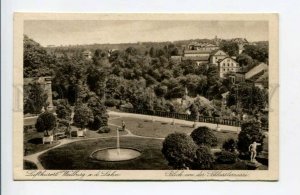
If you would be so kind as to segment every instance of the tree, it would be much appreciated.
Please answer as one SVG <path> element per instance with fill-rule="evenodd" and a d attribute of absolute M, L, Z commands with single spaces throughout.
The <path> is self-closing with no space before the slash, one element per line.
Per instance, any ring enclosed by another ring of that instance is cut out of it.
<path fill-rule="evenodd" d="M 165 86 L 160 84 L 154 87 L 154 91 L 157 97 L 164 97 L 166 94 L 168 89 L 167 86 Z"/>
<path fill-rule="evenodd" d="M 206 146 L 201 146 L 197 149 L 196 153 L 196 157 L 194 161 L 193 168 L 193 169 L 198 170 L 208 170 L 213 169 L 214 162 L 214 158 L 212 154 L 211 153 L 210 148 Z"/>
<path fill-rule="evenodd" d="M 162 152 L 165 157 L 169 163 L 169 165 L 175 169 L 183 169 L 190 168 L 192 167 L 196 152 L 197 148 L 197 146 L 193 141 L 190 136 L 187 135 L 183 133 L 172 133 L 167 136 L 163 142 L 163 145 Z"/>
<path fill-rule="evenodd" d="M 237 56 L 238 54 L 238 44 L 234 42 L 230 41 L 222 41 L 220 45 L 220 49 L 224 51 L 230 56 Z"/>
<path fill-rule="evenodd" d="M 90 123 L 94 121 L 94 118 L 92 110 L 85 104 L 78 104 L 75 106 L 74 121 L 75 125 L 76 125 L 82 129 L 84 128 Z"/>
<path fill-rule="evenodd" d="M 30 77 L 34 77 L 47 76 L 52 75 L 56 64 L 56 58 L 48 54 L 46 50 L 38 43 L 28 37 L 28 36 L 24 35 L 23 43 L 24 53 L 23 59 L 24 75 L 25 78 Z"/>
<path fill-rule="evenodd" d="M 253 143 L 254 141 L 261 144 L 257 149 L 257 152 L 260 152 L 262 149 L 264 136 L 261 129 L 260 124 L 259 122 L 252 120 L 253 121 L 248 121 L 243 123 L 241 126 L 241 131 L 238 136 L 238 140 L 237 145 L 238 149 L 241 154 L 245 154 L 245 155 L 249 154 L 248 148 L 249 150 L 249 145 Z"/>
<path fill-rule="evenodd" d="M 199 146 L 203 146 L 203 145 L 207 146 L 212 147 L 217 145 L 217 138 L 212 131 L 212 130 L 205 126 L 202 126 L 192 131 L 191 136 L 195 143 Z"/>
<path fill-rule="evenodd" d="M 107 75 L 107 71 L 105 69 L 94 67 L 96 66 L 92 66 L 88 68 L 87 75 L 87 83 L 91 91 L 94 91 L 98 96 L 102 98 L 104 96 L 105 92 L 105 80 Z"/>
<path fill-rule="evenodd" d="M 199 112 L 199 108 L 194 102 L 192 105 L 191 103 L 190 109 L 189 107 L 191 114 L 192 118 L 193 116 L 194 121 L 198 121 L 199 119 L 199 114 L 200 116 Z"/>
<path fill-rule="evenodd" d="M 56 113 L 58 118 L 63 119 L 70 120 L 71 116 L 71 112 L 72 112 L 71 108 L 67 101 L 68 100 L 62 99 L 58 101 L 57 105 L 55 105 L 56 107 Z"/>
<path fill-rule="evenodd" d="M 244 48 L 244 53 L 252 57 L 252 59 L 254 59 L 260 62 L 264 62 L 267 63 L 268 59 L 268 48 L 269 50 L 268 44 L 259 44 L 255 45 L 246 45 Z"/>
<path fill-rule="evenodd" d="M 100 98 L 96 97 L 98 96 L 92 96 L 88 101 L 88 105 L 87 105 L 91 110 L 94 117 L 94 119 L 90 124 L 91 128 L 95 130 L 97 130 L 101 127 L 103 126 L 107 126 L 108 118 L 108 116 L 105 105 L 101 102 Z"/>
<path fill-rule="evenodd" d="M 227 97 L 227 106 L 229 107 L 233 105 L 238 105 L 245 110 L 248 110 L 248 112 L 256 113 L 257 112 L 265 107 L 268 100 L 266 95 L 264 91 L 261 89 L 257 87 L 252 84 L 246 83 L 241 83 L 238 85 L 236 85 L 231 88 Z"/>
<path fill-rule="evenodd" d="M 239 64 L 240 65 L 243 67 L 248 67 L 252 65 L 253 63 L 253 59 L 248 55 L 244 53 L 243 53 L 238 56 L 237 57 L 237 61 Z"/>
<path fill-rule="evenodd" d="M 36 128 L 38 132 L 45 132 L 45 135 L 48 136 L 50 135 L 49 132 L 50 131 L 56 126 L 56 118 L 52 113 L 48 112 L 43 112 L 45 113 L 40 114 L 35 125 L 35 129 Z"/>
<path fill-rule="evenodd" d="M 30 86 L 24 87 L 26 88 L 24 94 L 24 114 L 29 113 L 34 114 L 40 114 L 43 107 L 47 107 L 47 100 L 48 96 L 44 90 L 41 86 L 41 85 L 36 82 L 32 83 L 28 85 Z"/>

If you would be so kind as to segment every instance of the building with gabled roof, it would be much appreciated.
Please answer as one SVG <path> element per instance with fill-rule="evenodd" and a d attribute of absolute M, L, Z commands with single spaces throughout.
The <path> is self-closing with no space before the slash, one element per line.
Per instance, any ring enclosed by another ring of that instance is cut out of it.
<path fill-rule="evenodd" d="M 218 63 L 219 69 L 219 74 L 220 78 L 224 78 L 224 76 L 228 73 L 235 73 L 239 71 L 240 69 L 239 63 L 234 60 L 234 59 L 230 57 L 227 57 L 225 58 L 221 60 L 220 59 Z"/>
<path fill-rule="evenodd" d="M 227 57 L 229 57 L 229 55 L 225 52 L 224 51 L 219 49 L 219 50 L 212 51 L 210 54 L 210 63 L 213 64 L 218 65 L 218 61 L 223 59 Z"/>

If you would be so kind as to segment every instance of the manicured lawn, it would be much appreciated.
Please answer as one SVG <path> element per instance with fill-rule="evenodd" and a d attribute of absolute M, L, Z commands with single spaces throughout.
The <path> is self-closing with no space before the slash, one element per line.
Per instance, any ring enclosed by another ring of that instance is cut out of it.
<path fill-rule="evenodd" d="M 116 147 L 116 138 L 108 138 L 95 140 L 79 141 L 74 143 L 68 144 L 62 147 L 56 148 L 45 153 L 40 156 L 39 158 L 41 162 L 45 169 L 55 169 L 59 170 L 66 169 L 72 169 L 76 170 L 81 169 L 91 170 L 92 169 L 96 170 L 98 169 L 103 170 L 107 169 L 130 170 L 134 169 L 137 170 L 165 170 L 169 169 L 167 161 L 164 158 L 161 152 L 162 140 L 152 139 L 139 138 L 121 137 L 120 142 L 121 147 L 127 147 L 134 148 L 140 151 L 142 155 L 136 159 L 127 161 L 119 162 L 107 162 L 94 160 L 90 158 L 90 154 L 97 149 L 111 147 Z"/>
<path fill-rule="evenodd" d="M 170 123 L 161 122 L 157 121 L 153 122 L 151 120 L 147 120 L 134 118 L 127 117 L 123 117 L 121 118 L 113 119 L 109 119 L 109 123 L 115 124 L 117 125 L 121 125 L 122 121 L 123 120 L 124 120 L 126 124 L 126 128 L 130 130 L 133 134 L 143 136 L 152 137 L 165 138 L 168 134 L 176 132 L 178 132 L 190 134 L 194 129 L 192 126 L 182 125 L 179 124 L 171 125 L 171 121 L 170 119 Z M 214 131 L 215 134 L 218 139 L 218 147 L 221 147 L 223 143 L 225 140 L 230 138 L 237 139 L 237 133 L 229 131 L 219 131 L 221 132 Z"/>
<path fill-rule="evenodd" d="M 34 163 L 24 160 L 23 162 L 23 166 L 24 170 L 36 170 L 37 168 L 37 167 Z"/>
<path fill-rule="evenodd" d="M 28 155 L 36 153 L 53 147 L 59 144 L 60 143 L 58 139 L 58 141 L 54 141 L 52 144 L 46 143 L 47 144 L 42 144 L 42 138 L 44 133 L 42 132 L 36 132 L 36 130 L 35 129 L 31 129 L 30 132 L 24 133 L 24 155 Z M 115 136 L 116 136 L 116 127 L 114 126 L 110 126 L 109 124 L 109 126 L 111 129 L 112 130 L 108 133 L 97 133 L 97 131 L 87 130 L 86 138 L 108 137 Z M 125 132 L 120 131 L 120 135 L 124 135 L 127 133 Z M 76 129 L 77 127 L 72 126 L 72 129 Z M 79 138 L 74 138 L 77 139 L 81 139 Z"/>
<path fill-rule="evenodd" d="M 90 158 L 92 152 L 98 149 L 116 146 L 116 139 L 112 138 L 108 138 L 93 140 L 80 141 L 68 144 L 64 146 L 56 148 L 45 153 L 40 156 L 39 159 L 45 169 L 60 170 L 68 169 L 79 170 L 81 169 L 86 170 L 167 170 L 171 169 L 161 152 L 162 140 L 147 138 L 120 137 L 121 147 L 133 148 L 138 150 L 143 154 L 136 159 L 120 162 L 107 162 L 94 160 Z M 248 169 L 243 161 L 232 164 L 215 164 L 214 170 L 243 170 Z"/>
<path fill-rule="evenodd" d="M 55 141 L 51 144 L 47 143 L 48 144 L 42 144 L 42 138 L 44 133 L 40 132 L 32 131 L 33 132 L 24 133 L 24 155 L 28 155 L 36 153 L 53 147 L 59 144 L 60 143 L 59 141 Z"/>

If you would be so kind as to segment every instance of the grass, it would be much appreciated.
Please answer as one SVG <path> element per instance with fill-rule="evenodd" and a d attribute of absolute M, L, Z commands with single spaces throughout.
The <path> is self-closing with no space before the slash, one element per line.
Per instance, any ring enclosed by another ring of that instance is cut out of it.
<path fill-rule="evenodd" d="M 25 133 L 24 134 L 24 155 L 30 155 L 41 151 L 46 150 L 55 146 L 59 144 L 60 143 L 58 139 L 58 141 L 55 141 L 51 144 L 48 143 L 44 144 L 43 145 L 42 140 L 44 133 L 42 132 L 36 132 L 36 130 L 35 129 L 31 129 L 29 132 Z M 86 138 L 108 137 L 115 136 L 116 136 L 116 127 L 114 126 L 109 125 L 109 126 L 111 129 L 112 130 L 108 133 L 97 133 L 97 131 L 87 130 Z M 125 132 L 120 131 L 120 135 L 124 135 L 127 133 Z M 72 126 L 72 129 L 76 129 L 77 127 Z"/>
<path fill-rule="evenodd" d="M 68 144 L 64 146 L 56 148 L 45 153 L 40 156 L 39 159 L 45 169 L 52 170 L 70 170 L 68 169 L 77 170 L 170 170 L 171 168 L 161 152 L 162 140 L 146 138 L 121 137 L 121 147 L 135 148 L 143 154 L 136 159 L 118 162 L 107 162 L 94 160 L 90 158 L 90 154 L 94 151 L 98 149 L 116 146 L 116 139 L 112 138 L 109 138 L 93 140 L 80 141 Z M 233 164 L 215 164 L 214 170 L 246 170 L 247 167 L 244 161 L 241 160 Z"/>
<path fill-rule="evenodd" d="M 37 168 L 37 166 L 33 163 L 29 161 L 24 160 L 23 162 L 23 166 L 24 170 L 36 170 Z"/>
<path fill-rule="evenodd" d="M 34 131 L 32 132 L 24 133 L 24 155 L 28 155 L 36 153 L 53 147 L 59 144 L 61 142 L 57 141 L 52 142 L 52 144 L 42 144 L 42 138 L 44 133 L 42 132 L 38 132 Z"/>
<path fill-rule="evenodd" d="M 109 123 L 112 123 L 117 125 L 121 125 L 122 121 L 123 120 L 124 120 L 126 124 L 126 128 L 130 130 L 133 134 L 143 136 L 149 137 L 164 138 L 169 134 L 172 133 L 177 132 L 190 134 L 195 128 L 191 126 L 178 124 L 172 125 L 170 119 L 170 123 L 163 122 L 157 121 L 153 122 L 150 120 L 140 119 L 127 117 L 123 117 L 121 118 L 109 119 Z M 230 138 L 237 139 L 237 133 L 229 131 L 219 131 L 221 132 L 213 131 L 216 136 L 218 140 L 218 146 L 216 147 L 221 147 L 224 141 Z"/>
<path fill-rule="evenodd" d="M 152 139 L 121 137 L 120 142 L 121 147 L 129 147 L 134 148 L 141 151 L 142 155 L 136 159 L 128 161 L 118 162 L 110 162 L 98 161 L 94 160 L 89 157 L 92 152 L 96 150 L 101 148 L 114 147 L 116 146 L 116 139 L 112 138 L 94 140 L 80 141 L 73 143 L 68 144 L 62 147 L 58 147 L 43 154 L 38 158 L 41 162 L 45 169 L 51 169 L 62 170 L 66 169 L 81 170 L 79 169 L 88 170 L 108 170 L 112 169 L 123 170 L 165 170 L 169 169 L 167 161 L 164 158 L 161 152 L 162 140 Z"/>

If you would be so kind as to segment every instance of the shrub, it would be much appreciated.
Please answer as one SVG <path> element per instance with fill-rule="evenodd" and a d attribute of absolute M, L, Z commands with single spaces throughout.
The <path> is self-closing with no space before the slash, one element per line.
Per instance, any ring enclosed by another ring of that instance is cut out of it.
<path fill-rule="evenodd" d="M 71 131 L 70 135 L 72 136 L 70 137 L 77 137 L 77 131 Z"/>
<path fill-rule="evenodd" d="M 227 151 L 223 151 L 218 154 L 217 155 L 217 161 L 218 163 L 227 164 L 231 164 L 235 163 L 237 159 L 237 155 L 235 153 Z"/>
<path fill-rule="evenodd" d="M 45 132 L 45 135 L 49 135 L 49 131 L 53 129 L 56 125 L 56 118 L 52 113 L 48 112 L 43 112 L 45 113 L 40 114 L 35 125 L 36 128 L 38 132 Z"/>
<path fill-rule="evenodd" d="M 230 152 L 235 152 L 237 145 L 235 140 L 231 138 L 232 139 L 229 139 L 225 141 L 224 142 L 222 146 L 223 149 Z"/>
<path fill-rule="evenodd" d="M 118 105 L 119 103 L 119 101 L 115 99 L 108 99 L 106 100 L 105 101 L 105 106 L 109 107 L 113 107 Z"/>
<path fill-rule="evenodd" d="M 90 124 L 91 129 L 96 130 L 98 130 L 100 127 L 107 126 L 107 122 L 108 120 L 106 116 L 97 115 L 94 117 L 94 121 Z"/>
<path fill-rule="evenodd" d="M 217 146 L 217 138 L 212 131 L 212 130 L 207 127 L 203 126 L 202 126 L 192 131 L 191 136 L 195 143 L 199 146 L 205 145 L 210 147 Z"/>
<path fill-rule="evenodd" d="M 257 147 L 257 151 L 258 153 L 262 150 L 263 140 L 264 137 L 261 131 L 259 122 L 255 121 L 246 121 L 248 122 L 244 122 L 241 126 L 241 131 L 238 136 L 238 140 L 237 145 L 239 152 L 244 155 L 248 155 L 249 153 L 248 149 L 250 144 L 252 144 L 254 141 L 261 144 L 261 145 Z"/>
<path fill-rule="evenodd" d="M 169 163 L 169 166 L 173 167 L 175 169 L 185 169 L 192 166 L 195 155 L 197 148 L 197 146 L 193 141 L 191 137 L 183 133 L 172 133 L 167 136 L 163 142 L 163 145 L 162 152 L 164 156 Z"/>
<path fill-rule="evenodd" d="M 209 147 L 205 146 L 201 146 L 197 149 L 196 154 L 196 158 L 194 160 L 193 169 L 202 169 L 206 170 L 213 169 L 214 160 L 213 155 L 212 155 Z"/>
<path fill-rule="evenodd" d="M 107 126 L 105 126 L 101 127 L 98 131 L 98 133 L 108 133 L 112 130 Z"/>

